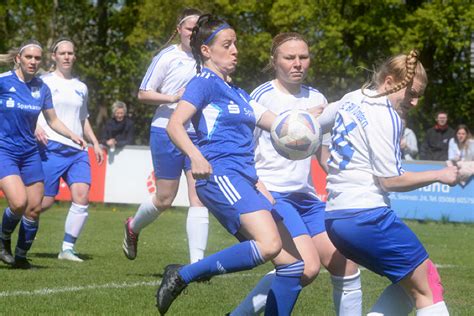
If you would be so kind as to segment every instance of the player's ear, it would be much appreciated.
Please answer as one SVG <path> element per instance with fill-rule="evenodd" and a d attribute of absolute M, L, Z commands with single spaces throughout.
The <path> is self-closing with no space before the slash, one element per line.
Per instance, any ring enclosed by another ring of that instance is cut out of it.
<path fill-rule="evenodd" d="M 393 76 L 389 75 L 387 77 L 386 75 L 384 82 L 385 90 L 389 90 L 396 84 L 394 79 Z"/>
<path fill-rule="evenodd" d="M 206 45 L 201 45 L 201 51 L 202 55 L 208 59 L 209 57 L 210 59 L 210 47 Z"/>

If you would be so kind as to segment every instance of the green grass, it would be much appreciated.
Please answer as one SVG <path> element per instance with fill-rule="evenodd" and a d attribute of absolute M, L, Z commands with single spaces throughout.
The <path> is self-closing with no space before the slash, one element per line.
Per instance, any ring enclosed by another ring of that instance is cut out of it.
<path fill-rule="evenodd" d="M 27 271 L 13 270 L 0 262 L 0 315 L 49 314 L 66 315 L 132 315 L 157 314 L 154 304 L 154 295 L 164 267 L 170 263 L 186 263 L 188 259 L 185 225 L 186 214 L 184 209 L 174 209 L 165 213 L 156 222 L 145 229 L 140 236 L 138 258 L 134 261 L 126 260 L 121 249 L 123 220 L 135 212 L 135 206 L 117 206 L 91 205 L 89 220 L 77 244 L 77 249 L 86 261 L 82 263 L 64 262 L 56 259 L 62 240 L 67 204 L 58 204 L 42 216 L 40 230 L 29 256 L 35 268 Z M 415 231 L 430 253 L 433 260 L 441 266 L 440 271 L 445 289 L 445 298 L 452 315 L 473 315 L 472 285 L 474 281 L 474 225 L 408 221 L 409 226 Z M 273 267 L 268 264 L 252 270 L 213 278 L 210 284 L 193 284 L 175 302 L 169 311 L 169 315 L 222 315 L 232 310 L 253 286 L 261 276 Z M 328 273 L 322 272 L 318 279 L 302 291 L 293 315 L 333 315 L 331 289 Z M 368 271 L 362 271 L 364 299 L 364 312 L 369 309 L 389 281 Z M 212 253 L 236 242 L 212 217 L 208 253 Z"/>

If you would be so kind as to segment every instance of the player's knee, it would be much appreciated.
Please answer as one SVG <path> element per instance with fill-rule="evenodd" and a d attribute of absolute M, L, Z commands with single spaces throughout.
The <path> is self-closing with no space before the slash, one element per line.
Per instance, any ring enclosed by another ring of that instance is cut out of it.
<path fill-rule="evenodd" d="M 259 242 L 260 245 L 259 248 L 262 256 L 265 260 L 266 261 L 274 259 L 280 252 L 282 249 L 282 242 L 281 238 L 278 237 L 280 236 L 276 236 L 272 238 L 268 238 Z"/>
<path fill-rule="evenodd" d="M 17 198 L 9 200 L 9 206 L 12 212 L 19 215 L 24 214 L 27 206 L 27 202 L 26 198 Z"/>
<path fill-rule="evenodd" d="M 305 260 L 305 266 L 304 271 L 301 282 L 303 287 L 309 284 L 316 279 L 319 274 L 320 270 L 320 262 L 319 262 L 315 260 Z"/>
<path fill-rule="evenodd" d="M 174 196 L 166 195 L 155 195 L 155 197 L 156 198 L 152 199 L 153 203 L 158 210 L 163 211 L 171 207 L 171 205 L 174 200 Z"/>
<path fill-rule="evenodd" d="M 433 304 L 435 304 L 444 300 L 443 295 L 444 290 L 441 281 L 441 279 L 438 272 L 436 267 L 433 262 L 429 259 L 427 261 L 427 271 L 428 283 L 432 293 L 433 300 Z"/>

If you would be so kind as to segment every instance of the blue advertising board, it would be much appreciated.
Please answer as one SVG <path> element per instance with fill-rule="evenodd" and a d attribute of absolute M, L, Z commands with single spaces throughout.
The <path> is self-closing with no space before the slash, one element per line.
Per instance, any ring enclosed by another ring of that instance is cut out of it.
<path fill-rule="evenodd" d="M 409 192 L 398 192 L 390 194 L 391 206 L 394 211 L 402 218 L 427 220 L 443 220 L 455 222 L 474 222 L 474 180 L 472 176 L 470 180 L 463 186 L 459 184 L 453 187 L 438 183 L 434 183 L 425 187 Z M 445 163 L 438 162 L 418 161 L 405 161 L 403 165 L 406 171 L 424 171 L 445 168 Z"/>

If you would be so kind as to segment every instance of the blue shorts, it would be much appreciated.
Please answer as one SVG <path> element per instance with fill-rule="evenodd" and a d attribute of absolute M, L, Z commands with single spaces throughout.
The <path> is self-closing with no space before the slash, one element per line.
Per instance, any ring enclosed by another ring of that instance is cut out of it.
<path fill-rule="evenodd" d="M 380 275 L 388 277 L 393 283 L 397 283 L 414 270 L 428 258 L 428 254 L 423 246 L 414 233 L 396 215 L 389 207 L 379 207 L 379 208 L 359 210 L 346 210 L 326 212 L 326 227 L 329 237 L 338 250 L 347 258 Z"/>
<path fill-rule="evenodd" d="M 87 150 L 86 151 L 74 148 L 73 147 L 49 140 L 47 146 L 39 145 L 42 164 L 45 175 L 45 190 L 44 195 L 53 197 L 57 195 L 59 191 L 60 178 L 62 177 L 69 187 L 74 183 L 85 183 L 90 185 L 91 181 L 91 169 Z"/>
<path fill-rule="evenodd" d="M 7 176 L 14 175 L 20 176 L 23 182 L 27 186 L 36 182 L 40 182 L 44 181 L 44 175 L 40 156 L 36 148 L 29 153 L 21 155 L 17 155 L 13 153 L 0 148 L 0 159 L 1 163 L 0 170 L 0 180 Z"/>
<path fill-rule="evenodd" d="M 183 170 L 186 171 L 191 170 L 191 163 L 188 157 L 181 152 L 172 142 L 169 137 L 164 128 L 152 128 L 150 135 L 150 146 L 155 176 L 156 179 L 171 179 L 169 180 L 179 179 Z M 188 134 L 192 141 L 197 147 L 197 136 L 193 132 L 192 134 Z"/>
<path fill-rule="evenodd" d="M 197 181 L 196 186 L 197 195 L 201 201 L 219 221 L 232 235 L 236 234 L 240 228 L 240 215 L 260 210 L 266 210 L 271 211 L 276 221 L 281 219 L 277 213 L 273 211 L 273 207 L 270 201 L 261 193 L 256 189 L 256 181 L 251 180 L 241 175 L 233 173 L 234 174 L 222 175 L 213 174 L 206 180 L 201 180 Z"/>
<path fill-rule="evenodd" d="M 308 235 L 312 237 L 325 231 L 325 203 L 321 201 L 315 196 L 305 193 L 300 193 L 296 192 L 290 193 L 282 193 L 272 191 L 271 193 L 276 201 L 274 207 L 278 213 L 283 219 L 285 225 L 293 238 L 302 235 Z"/>

